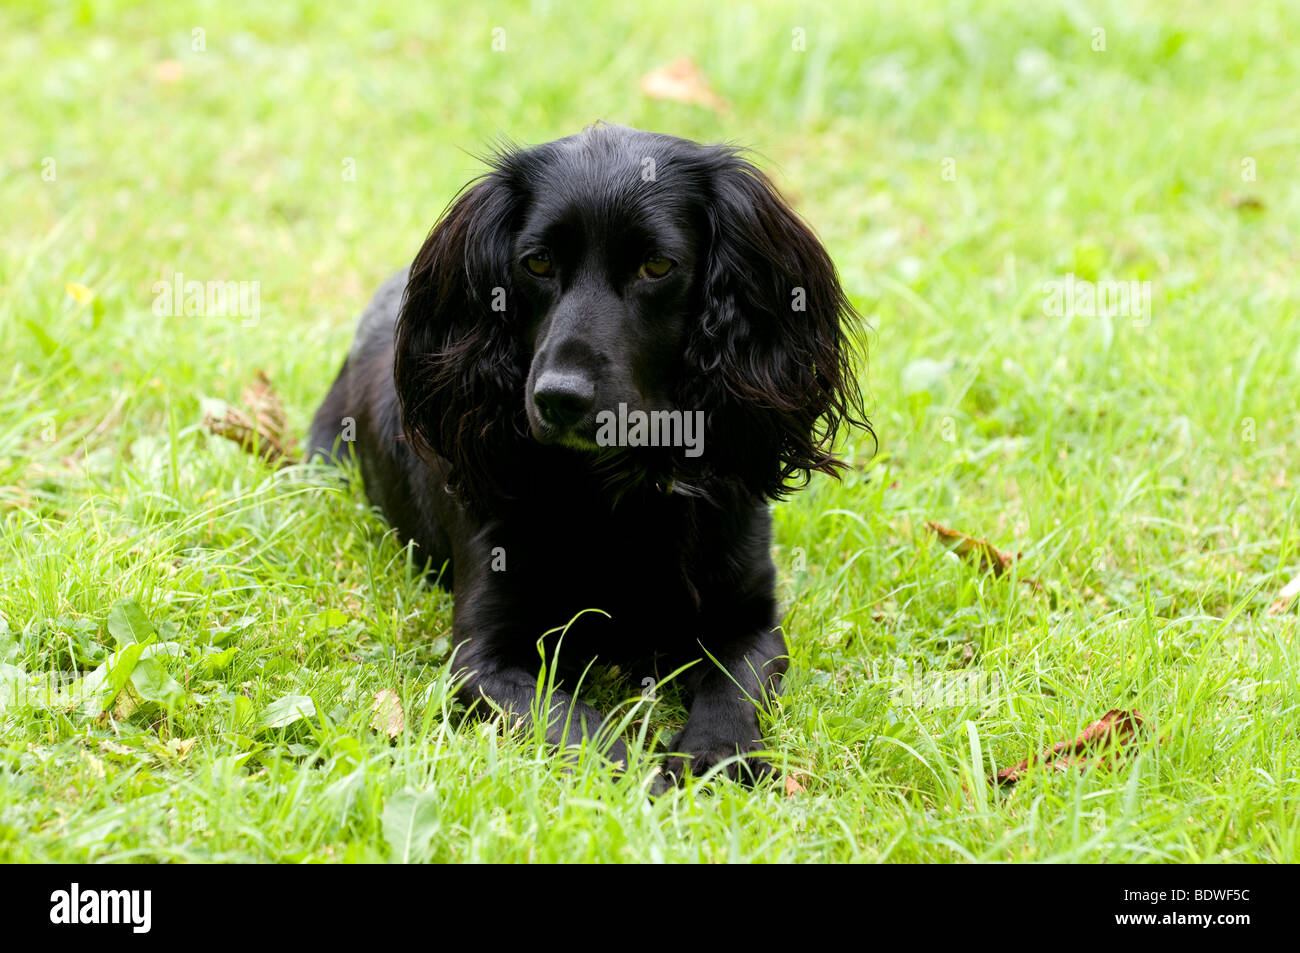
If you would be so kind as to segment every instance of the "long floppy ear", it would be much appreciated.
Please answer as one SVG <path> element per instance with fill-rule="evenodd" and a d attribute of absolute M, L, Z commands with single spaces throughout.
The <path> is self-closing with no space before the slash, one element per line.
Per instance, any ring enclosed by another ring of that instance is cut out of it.
<path fill-rule="evenodd" d="M 395 380 L 405 431 L 419 451 L 433 451 L 451 464 L 447 485 L 470 505 L 510 495 L 500 481 L 513 468 L 502 466 L 502 457 L 520 438 L 525 365 L 512 330 L 511 245 L 516 199 L 499 170 L 490 173 L 462 193 L 436 225 L 413 262 L 396 333 Z"/>
<path fill-rule="evenodd" d="M 688 346 L 689 388 L 681 406 L 708 410 L 704 459 L 713 477 L 738 479 L 751 491 L 776 499 L 806 483 L 814 470 L 834 475 L 845 464 L 834 456 L 833 446 L 842 425 L 859 426 L 870 432 L 853 364 L 860 338 L 860 320 L 841 288 L 832 260 L 811 230 L 788 206 L 764 174 L 730 149 L 720 149 L 713 173 L 713 198 L 706 206 L 711 240 L 702 283 L 703 313 Z"/>

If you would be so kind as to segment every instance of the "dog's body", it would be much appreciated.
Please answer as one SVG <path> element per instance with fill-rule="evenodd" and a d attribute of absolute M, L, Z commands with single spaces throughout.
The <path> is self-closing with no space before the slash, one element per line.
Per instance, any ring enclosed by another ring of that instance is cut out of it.
<path fill-rule="evenodd" d="M 767 502 L 812 470 L 832 471 L 831 443 L 842 419 L 862 423 L 842 320 L 852 315 L 822 248 L 758 173 L 731 151 L 616 127 L 598 126 L 570 139 L 498 157 L 493 171 L 459 199 L 433 232 L 411 268 L 385 283 L 364 314 L 354 346 L 312 425 L 311 450 L 356 456 L 369 496 L 456 593 L 453 634 L 465 703 L 486 700 L 525 721 L 535 712 L 540 637 L 549 660 L 563 631 L 558 672 L 568 688 L 593 658 L 655 677 L 692 662 L 683 679 L 691 710 L 667 768 L 677 778 L 761 747 L 756 704 L 776 690 L 787 663 L 775 595 Z M 701 413 L 704 443 L 698 447 L 610 446 L 598 423 L 616 410 Z M 552 697 L 547 739 L 572 744 L 599 731 L 601 715 L 561 690 Z M 612 741 L 611 758 L 627 759 L 622 741 Z M 745 773 L 763 773 L 768 766 L 752 757 Z"/>

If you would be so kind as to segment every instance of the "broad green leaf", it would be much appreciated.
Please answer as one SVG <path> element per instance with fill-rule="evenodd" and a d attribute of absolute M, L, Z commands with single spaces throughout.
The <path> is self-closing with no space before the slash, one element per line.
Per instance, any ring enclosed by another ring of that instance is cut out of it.
<path fill-rule="evenodd" d="M 50 702 L 52 707 L 62 707 L 75 706 L 85 715 L 93 717 L 104 711 L 111 711 L 119 695 L 129 682 L 142 653 L 147 647 L 147 643 L 134 643 L 109 656 L 107 660 L 83 678 L 69 686 Z"/>
<path fill-rule="evenodd" d="M 20 704 L 25 701 L 27 681 L 27 674 L 22 668 L 0 662 L 0 710 L 7 706 Z"/>
<path fill-rule="evenodd" d="M 331 609 L 326 611 L 319 616 L 325 628 L 338 628 L 347 624 L 350 620 L 349 616 L 345 613 L 336 609 Z"/>
<path fill-rule="evenodd" d="M 150 641 L 156 634 L 156 630 L 137 601 L 133 600 L 120 600 L 110 610 L 107 622 L 108 630 L 115 640 L 119 648 L 135 643 L 144 643 Z"/>
<path fill-rule="evenodd" d="M 139 662 L 141 655 L 148 646 L 148 642 L 142 643 L 138 642 L 128 645 L 113 656 L 103 665 L 104 675 L 102 684 L 107 690 L 107 694 L 100 702 L 101 711 L 111 709 L 119 693 L 128 683 Z"/>
<path fill-rule="evenodd" d="M 392 852 L 392 859 L 403 863 L 425 860 L 429 856 L 431 843 L 441 828 L 439 806 L 434 792 L 420 792 L 404 791 L 389 798 L 383 810 L 381 817 L 384 837 Z"/>
<path fill-rule="evenodd" d="M 155 641 L 148 644 L 140 658 L 150 658 L 161 655 L 176 659 L 183 657 L 190 651 L 189 647 L 181 643 L 173 641 L 165 642 L 159 642 Z"/>
<path fill-rule="evenodd" d="M 313 718 L 317 713 L 311 697 L 299 695 L 286 695 L 267 706 L 260 719 L 260 726 L 264 728 L 282 728 L 301 720 Z"/>
<path fill-rule="evenodd" d="M 255 714 L 253 702 L 245 696 L 236 694 L 231 699 L 230 726 L 232 730 L 238 732 L 252 729 Z"/>
<path fill-rule="evenodd" d="M 223 671 L 230 665 L 237 651 L 233 646 L 216 652 L 213 646 L 207 646 L 208 651 L 199 659 L 197 671 L 200 676 L 211 676 Z"/>
<path fill-rule="evenodd" d="M 43 352 L 46 357 L 52 356 L 55 352 L 59 350 L 59 345 L 51 335 L 47 332 L 36 322 L 30 319 L 24 319 L 24 322 L 40 345 Z"/>
<path fill-rule="evenodd" d="M 143 699 L 160 703 L 168 706 L 177 698 L 186 694 L 185 689 L 170 676 L 160 659 L 156 657 L 141 657 L 131 675 L 131 683 L 138 695 Z"/>

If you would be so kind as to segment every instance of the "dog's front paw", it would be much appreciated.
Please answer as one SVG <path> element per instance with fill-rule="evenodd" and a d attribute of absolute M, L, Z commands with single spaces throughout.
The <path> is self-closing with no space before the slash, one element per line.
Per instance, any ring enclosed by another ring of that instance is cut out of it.
<path fill-rule="evenodd" d="M 770 763 L 753 753 L 759 749 L 759 743 L 751 741 L 740 742 L 717 736 L 707 732 L 694 732 L 689 727 L 673 742 L 670 754 L 655 785 L 665 790 L 674 785 L 680 785 L 688 774 L 699 778 L 723 764 L 721 773 L 731 780 L 750 786 L 774 777 L 777 773 Z"/>

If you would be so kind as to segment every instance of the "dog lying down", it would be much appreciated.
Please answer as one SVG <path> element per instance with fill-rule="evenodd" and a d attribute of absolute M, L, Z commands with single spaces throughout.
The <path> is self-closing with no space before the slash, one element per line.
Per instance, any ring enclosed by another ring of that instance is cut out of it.
<path fill-rule="evenodd" d="M 545 735 L 556 746 L 601 739 L 611 759 L 627 764 L 626 744 L 602 731 L 602 714 L 568 693 L 593 658 L 636 672 L 685 670 L 679 679 L 690 712 L 656 783 L 660 788 L 723 764 L 729 777 L 749 781 L 767 774 L 757 707 L 778 691 L 788 656 L 775 597 L 768 503 L 805 484 L 813 471 L 837 472 L 833 444 L 843 425 L 868 428 L 852 364 L 857 323 L 827 252 L 763 174 L 734 149 L 599 123 L 570 138 L 496 154 L 488 171 L 463 191 L 431 232 L 412 265 L 383 284 L 363 314 L 354 344 L 311 426 L 310 452 L 357 459 L 369 498 L 454 590 L 453 641 L 462 702 L 484 713 L 498 709 L 526 723 L 538 714 L 539 638 L 549 660 L 556 651 L 560 690 L 551 695 Z"/>

